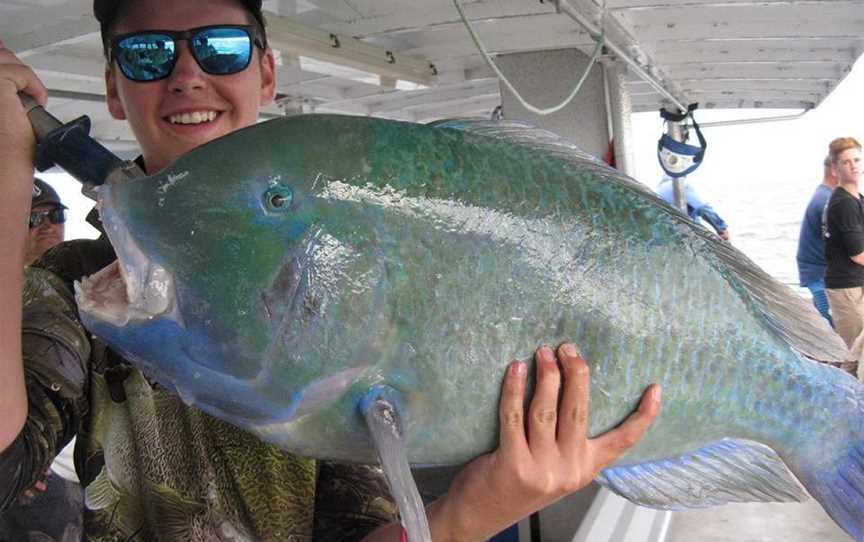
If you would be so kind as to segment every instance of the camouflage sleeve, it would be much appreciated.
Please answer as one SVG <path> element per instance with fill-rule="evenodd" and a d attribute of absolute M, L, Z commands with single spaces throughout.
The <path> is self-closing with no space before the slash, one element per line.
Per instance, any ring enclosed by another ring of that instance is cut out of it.
<path fill-rule="evenodd" d="M 77 312 L 71 293 L 62 281 L 54 274 L 41 269 L 27 268 L 23 295 L 22 346 L 28 401 L 28 417 L 24 427 L 15 442 L 0 454 L 0 510 L 7 508 L 21 492 L 30 487 L 50 464 L 57 453 L 74 436 L 87 409 L 86 378 L 86 364 L 90 354 L 90 344 L 83 328 L 77 320 Z"/>
<path fill-rule="evenodd" d="M 359 541 L 378 526 L 398 520 L 397 508 L 390 494 L 382 469 L 378 466 L 341 464 L 321 461 L 319 467 L 315 504 L 314 525 L 314 541 Z"/>

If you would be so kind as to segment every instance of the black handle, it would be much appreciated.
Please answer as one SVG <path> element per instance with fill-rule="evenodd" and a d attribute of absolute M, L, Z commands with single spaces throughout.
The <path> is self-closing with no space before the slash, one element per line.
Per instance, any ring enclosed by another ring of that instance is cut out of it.
<path fill-rule="evenodd" d="M 56 165 L 62 168 L 84 185 L 83 193 L 93 198 L 92 189 L 104 183 L 113 176 L 120 175 L 125 178 L 144 177 L 144 173 L 135 163 L 122 160 L 90 136 L 90 119 L 84 116 L 64 124 L 48 112 L 30 96 L 19 93 L 19 97 L 30 121 L 37 141 L 36 169 L 44 171 Z"/>

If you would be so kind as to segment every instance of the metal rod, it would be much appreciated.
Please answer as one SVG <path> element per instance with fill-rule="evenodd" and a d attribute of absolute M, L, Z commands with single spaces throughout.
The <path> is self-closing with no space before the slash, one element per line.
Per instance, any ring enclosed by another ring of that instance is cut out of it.
<path fill-rule="evenodd" d="M 675 206 L 687 215 L 686 184 L 686 176 L 673 178 L 673 197 Z M 684 132 L 680 123 L 675 121 L 669 121 L 667 124 L 667 135 L 677 141 L 684 142 Z"/>
<path fill-rule="evenodd" d="M 801 118 L 812 109 L 804 109 L 799 113 L 791 115 L 751 118 L 725 121 L 705 122 L 699 124 L 700 128 L 712 127 L 733 126 L 748 124 L 756 124 L 773 122 L 797 120 Z M 693 125 L 687 125 L 688 130 Z"/>
<path fill-rule="evenodd" d="M 648 73 L 634 60 L 631 58 L 619 47 L 615 43 L 604 37 L 604 45 L 618 57 L 630 66 L 638 76 L 646 82 L 659 93 L 670 101 L 682 112 L 687 110 L 687 107 L 668 91 Z M 568 0 L 557 0 L 559 10 L 570 17 L 584 28 L 596 42 L 602 34 L 601 30 L 569 4 Z"/>

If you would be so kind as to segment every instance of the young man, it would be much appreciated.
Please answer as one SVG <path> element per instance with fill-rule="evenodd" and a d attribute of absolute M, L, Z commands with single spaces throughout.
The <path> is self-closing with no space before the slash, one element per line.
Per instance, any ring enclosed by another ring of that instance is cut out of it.
<path fill-rule="evenodd" d="M 827 296 L 825 292 L 825 282 L 824 277 L 826 269 L 825 248 L 825 240 L 823 234 L 823 221 L 828 201 L 837 183 L 830 156 L 826 156 L 823 163 L 823 179 L 813 194 L 808 204 L 801 224 L 796 259 L 799 275 L 800 285 L 809 289 L 812 295 L 813 303 L 822 316 L 833 326 Z"/>
<path fill-rule="evenodd" d="M 0 505 L 27 487 L 65 441 L 78 433 L 78 469 L 89 496 L 84 532 L 88 539 L 196 540 L 359 540 L 399 540 L 402 528 L 393 522 L 395 510 L 378 469 L 316 462 L 282 452 L 229 425 L 184 405 L 81 329 L 69 291 L 70 281 L 103 267 L 115 257 L 107 242 L 68 243 L 51 252 L 53 258 L 27 276 L 23 327 L 21 298 L 25 217 L 18 208 L 29 196 L 33 149 L 32 132 L 16 95 L 22 90 L 44 103 L 46 92 L 34 74 L 9 51 L 0 48 L 0 175 L 8 196 L 0 201 L 0 245 L 12 248 L 0 257 L 0 456 Z M 256 121 L 259 107 L 273 99 L 275 63 L 264 34 L 260 0 L 144 0 L 111 2 L 98 0 L 94 3 L 110 53 L 106 74 L 108 108 L 114 117 L 128 120 L 142 149 L 142 166 L 151 174 L 191 149 Z M 563 347 L 556 353 L 564 371 L 563 380 L 551 348 L 537 350 L 538 380 L 526 428 L 522 419 L 527 367 L 514 362 L 506 374 L 501 403 L 502 431 L 499 449 L 472 462 L 456 477 L 450 492 L 427 508 L 435 541 L 481 541 L 536 510 L 581 487 L 638 440 L 659 411 L 659 388 L 652 386 L 631 418 L 616 430 L 592 440 L 586 438 L 588 379 L 586 363 L 570 347 Z M 250 63 L 220 68 L 194 57 L 189 39 L 213 24 L 247 41 Z M 121 58 L 123 45 L 110 37 L 124 35 L 131 47 L 152 45 L 166 36 L 152 36 L 155 29 L 177 32 L 172 62 L 137 64 L 133 54 Z"/>
<path fill-rule="evenodd" d="M 859 184 L 862 170 L 861 155 L 861 146 L 855 138 L 846 137 L 833 140 L 829 146 L 829 155 L 838 186 L 830 197 L 826 212 L 826 232 L 825 253 L 827 264 L 825 279 L 826 290 L 836 330 L 853 352 L 853 356 L 858 357 L 853 347 L 864 329 L 864 202 L 859 191 Z"/>

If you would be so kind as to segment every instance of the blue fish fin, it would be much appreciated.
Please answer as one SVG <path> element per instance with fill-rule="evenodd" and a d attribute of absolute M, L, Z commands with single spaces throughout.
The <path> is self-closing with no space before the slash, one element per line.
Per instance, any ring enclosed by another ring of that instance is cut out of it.
<path fill-rule="evenodd" d="M 864 542 L 864 443 L 860 441 L 846 450 L 845 456 L 821 457 L 817 464 L 792 465 L 807 490 L 823 507 L 830 517 L 858 542 Z"/>
<path fill-rule="evenodd" d="M 772 277 L 730 244 L 713 238 L 703 230 L 702 235 L 707 236 L 706 245 L 711 250 L 704 253 L 712 260 L 712 265 L 719 270 L 728 282 L 762 319 L 765 324 L 799 353 L 812 360 L 834 363 L 850 359 L 850 354 L 839 335 L 833 331 L 825 319 L 817 312 L 811 302 L 798 295 L 794 295 L 789 288 Z"/>
<path fill-rule="evenodd" d="M 676 458 L 623 466 L 615 466 L 602 470 L 596 481 L 619 495 L 644 507 L 672 510 L 706 507 L 735 502 L 772 502 L 805 501 L 807 496 L 779 456 L 770 448 L 756 442 L 732 439 L 724 439 Z"/>

